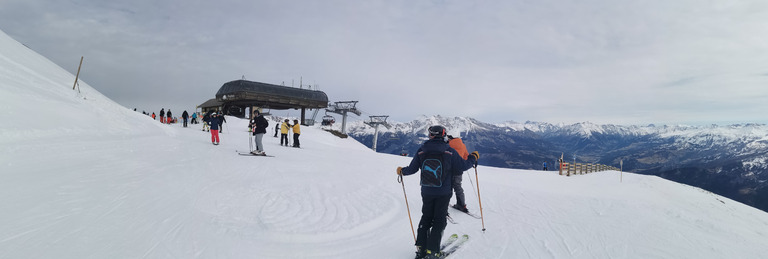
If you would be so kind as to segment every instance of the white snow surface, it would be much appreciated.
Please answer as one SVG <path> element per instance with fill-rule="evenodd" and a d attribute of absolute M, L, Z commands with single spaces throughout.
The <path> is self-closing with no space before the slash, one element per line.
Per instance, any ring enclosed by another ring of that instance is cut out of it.
<path fill-rule="evenodd" d="M 406 193 L 414 228 L 419 221 L 421 203 L 418 175 L 404 177 L 404 187 L 396 181 L 395 167 L 408 165 L 409 158 L 376 153 L 350 138 L 343 140 L 312 126 L 302 128 L 300 149 L 279 146 L 277 137 L 265 136 L 266 152 L 276 157 L 238 156 L 235 150 L 249 150 L 247 121 L 228 116 L 219 146 L 211 145 L 209 133 L 201 131 L 199 126 L 165 125 L 116 104 L 82 81 L 79 93 L 71 88 L 75 76 L 0 32 L 0 136 L 0 258 L 413 258 L 414 244 L 405 197 Z M 471 240 L 452 257 L 459 258 L 759 258 L 768 254 L 768 214 L 703 190 L 653 177 L 612 171 L 567 177 L 551 172 L 502 169 L 481 166 L 464 174 L 464 186 L 470 210 L 480 214 L 477 192 L 480 188 L 484 221 L 450 210 L 458 224 L 449 224 L 444 233 L 470 234 Z"/>

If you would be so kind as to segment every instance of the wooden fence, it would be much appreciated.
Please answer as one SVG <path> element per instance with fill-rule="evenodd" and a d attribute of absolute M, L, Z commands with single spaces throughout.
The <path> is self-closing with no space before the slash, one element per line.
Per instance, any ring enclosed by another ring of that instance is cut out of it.
<path fill-rule="evenodd" d="M 618 171 L 621 169 L 614 167 L 600 164 L 578 163 L 573 164 L 569 163 L 562 162 L 564 163 L 560 163 L 559 170 L 559 174 L 563 175 L 565 171 L 565 176 L 569 176 L 572 174 L 585 174 L 603 171 L 607 171 L 611 170 Z"/>

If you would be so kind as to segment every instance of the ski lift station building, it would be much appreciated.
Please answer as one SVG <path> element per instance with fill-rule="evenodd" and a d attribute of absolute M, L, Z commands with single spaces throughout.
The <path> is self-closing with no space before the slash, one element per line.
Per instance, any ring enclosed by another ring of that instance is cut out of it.
<path fill-rule="evenodd" d="M 322 91 L 283 86 L 244 80 L 236 80 L 223 84 L 215 96 L 215 101 L 212 99 L 199 106 L 204 111 L 212 109 L 219 110 L 229 115 L 241 117 L 249 117 L 250 111 L 256 107 L 268 109 L 282 110 L 289 109 L 301 109 L 301 115 L 302 125 L 304 122 L 306 109 L 320 109 L 328 107 L 328 96 Z M 204 106 L 214 105 L 217 107 L 206 107 Z"/>

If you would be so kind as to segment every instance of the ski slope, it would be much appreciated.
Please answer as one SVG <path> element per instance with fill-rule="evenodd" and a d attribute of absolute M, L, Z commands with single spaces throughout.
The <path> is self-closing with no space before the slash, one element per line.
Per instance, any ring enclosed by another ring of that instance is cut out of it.
<path fill-rule="evenodd" d="M 79 92 L 71 89 L 74 76 L 0 32 L 0 145 L 0 258 L 413 258 L 413 240 L 404 193 L 408 199 L 414 226 L 418 223 L 421 205 L 418 176 L 404 177 L 405 194 L 395 174 L 395 167 L 407 165 L 410 158 L 375 153 L 352 139 L 340 139 L 316 127 L 302 127 L 302 149 L 279 146 L 279 139 L 265 135 L 266 152 L 276 157 L 238 156 L 235 151 L 249 150 L 247 121 L 228 116 L 219 146 L 211 145 L 209 133 L 200 130 L 201 126 L 162 125 L 148 117 L 118 105 L 82 81 Z M 448 224 L 445 233 L 470 234 L 471 240 L 452 257 L 459 258 L 760 258 L 768 254 L 768 214 L 708 192 L 655 177 L 623 173 L 613 171 L 567 177 L 548 172 L 481 167 L 464 175 L 464 184 L 470 210 L 480 214 L 476 191 L 479 183 L 486 232 L 481 230 L 483 221 L 450 210 L 458 224 Z"/>

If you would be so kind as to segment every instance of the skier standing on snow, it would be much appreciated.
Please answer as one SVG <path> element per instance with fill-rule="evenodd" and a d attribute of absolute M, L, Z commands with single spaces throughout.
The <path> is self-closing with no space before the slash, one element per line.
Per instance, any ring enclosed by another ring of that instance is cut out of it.
<path fill-rule="evenodd" d="M 191 116 L 191 124 L 197 124 L 197 112 L 193 112 Z"/>
<path fill-rule="evenodd" d="M 292 126 L 293 132 L 293 138 L 294 144 L 293 142 L 293 147 L 298 148 L 300 148 L 299 138 L 300 134 L 300 125 L 298 120 L 294 120 L 294 125 Z"/>
<path fill-rule="evenodd" d="M 274 137 L 277 138 L 278 136 L 278 132 L 279 134 L 281 124 L 279 123 L 278 122 L 275 126 L 275 133 Z"/>
<path fill-rule="evenodd" d="M 185 109 L 182 114 L 183 122 L 183 127 L 187 127 L 187 124 L 189 116 L 188 112 Z"/>
<path fill-rule="evenodd" d="M 255 139 L 256 149 L 251 152 L 255 155 L 266 155 L 265 152 L 262 140 L 264 135 L 266 134 L 266 130 L 269 125 L 268 122 L 258 110 L 254 111 L 255 118 L 251 122 L 253 128 L 253 132 Z"/>
<path fill-rule="evenodd" d="M 209 121 L 212 115 L 212 111 L 209 110 L 203 117 L 203 131 L 209 131 L 210 127 Z"/>
<path fill-rule="evenodd" d="M 209 124 L 210 128 L 211 138 L 212 142 L 214 145 L 218 145 L 220 140 L 219 139 L 219 131 L 220 119 L 219 115 L 215 112 L 214 111 L 206 122 Z"/>
<path fill-rule="evenodd" d="M 153 119 L 154 120 L 156 120 L 156 114 L 153 112 L 151 116 Z"/>
<path fill-rule="evenodd" d="M 284 142 L 286 147 L 287 146 L 289 145 L 288 138 L 288 134 L 290 126 L 289 125 L 289 119 L 285 119 L 283 123 L 282 123 L 280 127 L 281 135 L 281 146 L 282 146 Z"/>
<path fill-rule="evenodd" d="M 463 189 L 461 185 L 462 184 L 463 174 L 464 170 L 454 170 L 453 174 L 452 183 L 452 188 L 456 194 L 456 204 L 452 207 L 458 210 L 463 212 L 468 213 L 465 197 Z M 469 154 L 464 143 L 461 138 L 455 138 L 449 134 L 447 137 L 449 146 L 457 151 L 460 156 L 465 160 L 469 159 L 468 158 Z"/>
<path fill-rule="evenodd" d="M 416 242 L 417 250 L 417 258 L 439 258 L 441 254 L 440 247 L 443 232 L 446 226 L 447 209 L 452 195 L 451 187 L 452 179 L 452 173 L 456 171 L 465 171 L 474 166 L 480 154 L 476 151 L 469 155 L 469 160 L 464 160 L 455 149 L 451 148 L 445 141 L 446 131 L 444 127 L 437 125 L 429 128 L 429 139 L 418 150 L 408 167 L 397 167 L 397 175 L 411 175 L 421 170 L 422 217 L 419 223 Z"/>
<path fill-rule="evenodd" d="M 166 118 L 167 116 L 166 122 L 167 124 L 171 124 L 173 121 L 173 119 L 172 114 L 170 109 L 169 109 L 166 114 L 167 115 Z"/>
<path fill-rule="evenodd" d="M 219 114 L 218 113 L 219 119 L 219 125 L 218 123 L 219 128 L 219 132 L 222 133 L 223 133 L 223 123 L 227 122 L 226 121 L 226 120 L 223 113 Z"/>
<path fill-rule="evenodd" d="M 164 108 L 161 108 L 161 110 L 159 114 L 160 118 L 160 122 L 163 123 L 165 123 L 164 117 L 165 119 L 165 113 Z"/>

